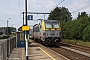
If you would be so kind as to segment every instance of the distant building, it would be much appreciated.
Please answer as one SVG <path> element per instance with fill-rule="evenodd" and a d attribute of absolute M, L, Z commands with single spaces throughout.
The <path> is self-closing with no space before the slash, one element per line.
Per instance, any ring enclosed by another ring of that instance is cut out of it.
<path fill-rule="evenodd" d="M 6 34 L 7 30 L 7 28 L 5 27 L 0 27 L 0 32 L 3 32 L 3 34 Z"/>
<path fill-rule="evenodd" d="M 3 32 L 3 34 L 7 34 L 7 27 L 0 27 L 0 32 Z M 8 29 L 12 34 L 12 32 L 16 32 L 16 28 L 12 27 L 8 27 Z"/>

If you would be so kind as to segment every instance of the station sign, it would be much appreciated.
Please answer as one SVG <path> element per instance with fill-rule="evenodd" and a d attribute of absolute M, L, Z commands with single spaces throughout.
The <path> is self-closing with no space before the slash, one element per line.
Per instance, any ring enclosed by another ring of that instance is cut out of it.
<path fill-rule="evenodd" d="M 22 26 L 22 31 L 29 31 L 30 29 L 30 27 L 28 26 Z"/>
<path fill-rule="evenodd" d="M 28 20 L 33 20 L 33 15 L 28 15 Z"/>

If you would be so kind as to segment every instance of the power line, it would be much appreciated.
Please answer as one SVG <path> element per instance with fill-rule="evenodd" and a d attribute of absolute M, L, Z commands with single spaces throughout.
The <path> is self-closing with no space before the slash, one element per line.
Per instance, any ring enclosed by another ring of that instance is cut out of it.
<path fill-rule="evenodd" d="M 58 0 L 48 8 L 47 10 L 49 9 L 50 11 L 49 12 L 52 10 L 54 10 L 57 6 L 64 2 L 65 0 L 62 1 L 58 1 Z M 50 7 L 52 7 L 56 2 L 57 4 L 50 10 Z M 41 19 L 43 16 L 41 16 Z M 57 3 L 58 2 L 58 3 Z M 46 10 L 45 10 L 46 11 Z"/>
<path fill-rule="evenodd" d="M 45 10 L 43 12 L 48 10 L 49 9 L 55 4 L 60 1 L 57 0 L 55 3 L 50 6 Z"/>
<path fill-rule="evenodd" d="M 66 0 L 64 0 L 60 2 L 51 10 L 53 10 L 59 5 L 65 1 Z"/>
<path fill-rule="evenodd" d="M 55 5 L 57 2 L 61 2 L 58 0 L 54 2 L 55 3 L 48 7 L 46 10 L 42 11 L 44 12 L 49 10 L 51 10 L 53 5 Z M 41 19 L 43 16 L 40 17 Z M 51 8 L 51 9 L 50 9 Z M 45 16 L 45 15 L 44 15 Z"/>
<path fill-rule="evenodd" d="M 88 5 L 86 6 L 81 8 L 75 11 L 71 12 L 72 13 L 78 12 L 79 11 L 88 7 L 90 7 L 90 5 Z"/>
<path fill-rule="evenodd" d="M 69 9 L 74 9 L 83 5 L 84 4 L 88 3 L 90 0 L 87 1 L 83 3 L 78 5 L 71 8 Z"/>
<path fill-rule="evenodd" d="M 7 21 L 4 21 L 0 19 L 0 21 L 5 22 Z"/>
<path fill-rule="evenodd" d="M 54 10 L 55 8 L 66 0 L 60 1 L 60 0 L 59 1 L 58 0 L 48 8 L 47 10 L 49 9 L 50 11 L 49 12 L 52 10 Z M 55 5 L 54 7 L 51 6 Z M 56 3 L 56 5 L 55 4 Z M 52 7 L 52 8 L 51 7 Z M 50 8 L 51 8 L 51 9 Z M 46 11 L 46 10 L 45 10 Z"/>

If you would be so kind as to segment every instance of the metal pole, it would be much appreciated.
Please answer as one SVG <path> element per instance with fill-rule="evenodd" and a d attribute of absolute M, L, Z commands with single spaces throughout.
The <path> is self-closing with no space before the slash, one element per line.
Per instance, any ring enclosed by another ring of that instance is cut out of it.
<path fill-rule="evenodd" d="M 44 21 L 45 19 L 45 14 L 44 16 Z"/>
<path fill-rule="evenodd" d="M 26 16 L 26 27 L 27 25 L 27 0 L 25 0 L 25 4 Z"/>
<path fill-rule="evenodd" d="M 23 31 L 23 34 L 24 38 L 23 36 L 24 42 L 25 44 L 25 31 Z M 24 12 L 22 12 L 23 16 L 23 27 L 24 25 Z M 26 50 L 26 44 L 25 46 L 25 52 Z"/>
<path fill-rule="evenodd" d="M 7 36 L 8 34 L 8 20 L 12 18 L 9 18 L 7 21 Z"/>
<path fill-rule="evenodd" d="M 7 21 L 7 36 L 8 34 L 8 19 Z"/>
<path fill-rule="evenodd" d="M 26 44 L 26 60 L 28 60 L 28 42 L 27 37 L 28 39 L 27 30 L 25 35 L 26 37 L 25 36 Z M 26 27 L 28 25 L 27 22 L 27 0 L 25 0 L 25 4 L 26 16 Z"/>
<path fill-rule="evenodd" d="M 26 43 L 26 60 L 28 60 L 28 41 L 26 37 L 26 33 L 25 35 L 25 39 Z"/>
<path fill-rule="evenodd" d="M 23 26 L 24 24 L 24 11 L 23 13 Z"/>
<path fill-rule="evenodd" d="M 17 47 L 17 40 L 18 34 L 17 36 L 18 32 L 16 32 L 16 49 Z"/>
<path fill-rule="evenodd" d="M 7 22 L 7 36 L 9 39 L 8 28 L 9 28 L 8 25 L 8 19 Z"/>

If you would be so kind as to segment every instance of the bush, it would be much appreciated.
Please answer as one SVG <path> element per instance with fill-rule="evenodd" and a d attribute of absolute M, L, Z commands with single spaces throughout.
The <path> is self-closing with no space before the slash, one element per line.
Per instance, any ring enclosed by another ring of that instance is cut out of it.
<path fill-rule="evenodd" d="M 9 38 L 9 36 L 3 36 L 3 39 L 5 39 Z"/>
<path fill-rule="evenodd" d="M 90 25 L 86 27 L 83 32 L 83 38 L 82 36 L 83 41 L 90 41 Z"/>

